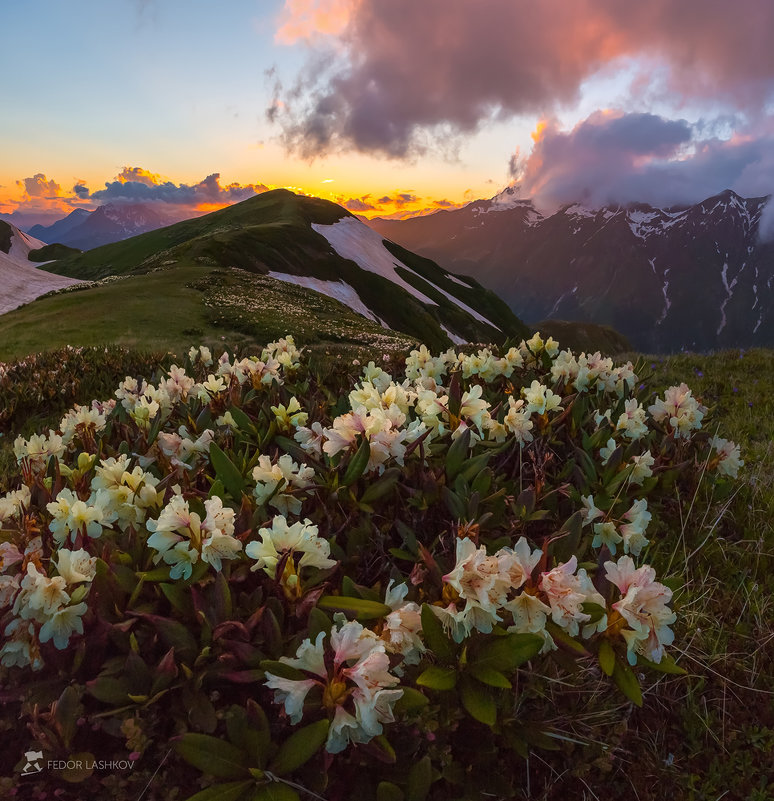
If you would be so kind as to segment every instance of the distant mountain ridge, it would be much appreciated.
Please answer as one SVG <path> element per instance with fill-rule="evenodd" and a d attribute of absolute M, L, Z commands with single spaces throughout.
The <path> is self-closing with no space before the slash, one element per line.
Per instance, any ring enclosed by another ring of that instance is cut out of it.
<path fill-rule="evenodd" d="M 50 244 L 59 243 L 81 250 L 87 250 L 107 244 L 119 241 L 169 225 L 175 221 L 148 204 L 115 204 L 107 203 L 90 212 L 84 209 L 76 209 L 66 217 L 48 226 L 34 225 L 28 233 Z"/>
<path fill-rule="evenodd" d="M 612 326 L 630 339 L 637 349 L 649 351 L 706 350 L 728 347 L 773 346 L 774 338 L 774 243 L 759 240 L 759 223 L 770 198 L 744 198 L 728 190 L 694 205 L 666 208 L 637 204 L 590 209 L 580 204 L 569 204 L 546 216 L 510 188 L 491 199 L 475 201 L 460 209 L 402 221 L 371 220 L 369 224 L 378 232 L 456 272 L 472 275 L 498 293 L 522 319 L 534 321 L 550 318 L 593 322 Z"/>
<path fill-rule="evenodd" d="M 432 346 L 444 347 L 451 343 L 503 341 L 510 336 L 522 337 L 528 332 L 506 304 L 472 278 L 455 275 L 383 238 L 341 206 L 321 199 L 297 195 L 287 190 L 274 190 L 203 216 L 59 260 L 45 269 L 80 279 L 97 279 L 112 275 L 134 275 L 189 265 L 208 265 L 219 270 L 239 269 L 317 291 L 341 302 L 348 308 L 384 328 L 408 334 Z"/>

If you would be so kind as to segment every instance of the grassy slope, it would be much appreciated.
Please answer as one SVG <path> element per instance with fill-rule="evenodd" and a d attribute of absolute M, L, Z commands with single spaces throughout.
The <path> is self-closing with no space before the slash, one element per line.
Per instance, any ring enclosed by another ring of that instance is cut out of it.
<path fill-rule="evenodd" d="M 269 341 L 290 332 L 308 344 L 323 345 L 327 343 L 373 344 L 389 349 L 404 347 L 411 339 L 393 333 L 355 314 L 338 302 L 314 292 L 263 276 L 214 269 L 199 263 L 110 281 L 95 287 L 52 295 L 0 316 L 0 361 L 7 361 L 31 353 L 66 345 L 82 346 L 109 343 L 130 347 L 184 351 L 192 344 L 227 341 L 235 345 Z"/>
<path fill-rule="evenodd" d="M 43 262 L 51 260 L 61 259 L 82 253 L 77 248 L 73 248 L 59 243 L 55 243 L 33 250 L 31 250 L 28 255 L 29 261 L 36 262 Z"/>

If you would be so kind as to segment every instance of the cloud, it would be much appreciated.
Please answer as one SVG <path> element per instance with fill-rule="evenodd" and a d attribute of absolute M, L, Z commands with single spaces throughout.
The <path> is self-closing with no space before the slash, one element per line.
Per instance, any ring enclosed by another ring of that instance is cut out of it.
<path fill-rule="evenodd" d="M 314 39 L 322 35 L 338 35 L 345 29 L 358 4 L 358 0 L 287 0 L 279 19 L 275 40 L 282 44 L 292 44 L 299 40 Z"/>
<path fill-rule="evenodd" d="M 767 0 L 748 0 L 741 9 L 723 0 L 651 0 L 637 4 L 612 0 L 486 0 L 406 0 L 342 2 L 335 0 L 287 0 L 278 36 L 285 43 L 304 38 L 312 47 L 311 61 L 290 86 L 277 85 L 269 116 L 281 124 L 285 145 L 308 158 L 344 149 L 371 152 L 398 158 L 411 157 L 453 137 L 476 132 L 489 121 L 527 114 L 547 115 L 577 100 L 582 82 L 598 73 L 636 59 L 640 67 L 640 90 L 654 88 L 656 77 L 673 102 L 701 99 L 756 113 L 773 97 L 774 58 L 770 31 L 774 29 L 774 4 Z M 311 34 L 314 19 L 327 20 L 319 29 L 332 34 L 323 40 Z"/>
<path fill-rule="evenodd" d="M 32 177 L 28 177 L 16 182 L 18 187 L 23 187 L 26 199 L 35 198 L 47 199 L 59 197 L 61 194 L 61 187 L 56 181 L 47 179 L 45 174 L 39 173 Z"/>
<path fill-rule="evenodd" d="M 419 202 L 420 198 L 409 191 L 407 192 L 399 192 L 391 196 L 387 195 L 378 199 L 377 203 L 380 205 L 393 205 L 399 208 L 401 208 L 407 205 Z"/>
<path fill-rule="evenodd" d="M 78 180 L 72 188 L 72 192 L 80 199 L 85 199 L 89 197 L 90 191 L 83 180 Z"/>
<path fill-rule="evenodd" d="M 235 182 L 222 187 L 219 173 L 212 173 L 196 184 L 191 185 L 174 183 L 139 167 L 125 167 L 114 180 L 105 183 L 105 188 L 91 193 L 92 199 L 104 202 L 155 202 L 191 206 L 234 203 L 262 192 L 269 188 L 261 183 L 243 185 Z"/>
<path fill-rule="evenodd" d="M 336 200 L 345 208 L 352 212 L 363 212 L 377 209 L 378 207 L 368 202 L 369 195 L 366 195 L 359 198 L 351 198 L 344 200 L 340 199 Z"/>
<path fill-rule="evenodd" d="M 662 206 L 696 202 L 726 189 L 731 189 L 744 196 L 764 196 L 774 191 L 774 131 L 768 130 L 768 122 L 725 139 L 710 134 L 718 127 L 717 120 L 690 124 L 684 120 L 670 120 L 653 114 L 596 112 L 569 131 L 561 131 L 553 121 L 541 125 L 534 136 L 535 144 L 528 157 L 522 159 L 517 153 L 511 160 L 511 170 L 522 196 L 534 198 L 538 204 L 547 208 L 570 202 L 582 202 L 592 206 L 638 201 Z"/>

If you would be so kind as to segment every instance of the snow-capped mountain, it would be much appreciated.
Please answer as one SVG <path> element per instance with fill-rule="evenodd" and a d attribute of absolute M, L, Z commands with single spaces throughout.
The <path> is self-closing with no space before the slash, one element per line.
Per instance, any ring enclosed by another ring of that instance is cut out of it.
<path fill-rule="evenodd" d="M 169 225 L 173 220 L 146 204 L 106 204 L 91 212 L 81 209 L 75 211 L 50 226 L 35 226 L 30 233 L 48 243 L 59 243 L 82 250 L 87 250 L 124 239 Z"/>
<path fill-rule="evenodd" d="M 743 198 L 728 190 L 689 207 L 658 208 L 643 204 L 592 209 L 577 203 L 545 216 L 510 189 L 489 200 L 476 201 L 461 209 L 403 221 L 370 221 L 376 231 L 434 260 L 449 270 L 472 275 L 497 292 L 521 318 L 536 322 L 548 318 L 587 321 L 611 325 L 627 336 L 638 349 L 656 351 L 697 350 L 774 344 L 774 243 L 759 236 L 760 221 L 769 198 Z"/>
<path fill-rule="evenodd" d="M 0 314 L 22 305 L 54 289 L 60 289 L 80 282 L 71 278 L 67 278 L 40 270 L 28 260 L 29 252 L 43 247 L 44 243 L 26 234 L 10 224 L 0 220 Z"/>

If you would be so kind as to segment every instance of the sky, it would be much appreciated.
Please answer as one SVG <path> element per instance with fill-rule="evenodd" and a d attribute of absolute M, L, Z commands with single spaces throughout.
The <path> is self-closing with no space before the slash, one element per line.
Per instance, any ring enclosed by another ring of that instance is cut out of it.
<path fill-rule="evenodd" d="M 90 209 L 107 202 L 148 202 L 178 218 L 212 210 L 270 188 L 283 187 L 330 199 L 367 216 L 412 214 L 457 206 L 513 185 L 545 209 L 567 202 L 606 203 L 645 202 L 663 206 L 695 202 L 728 188 L 748 197 L 774 193 L 774 2 L 764 0 L 650 0 L 640 3 L 599 0 L 234 0 L 217 5 L 204 0 L 27 0 L 3 3 L 3 43 L 0 58 L 0 214 L 26 228 L 37 222 L 50 223 L 79 207 Z"/>

